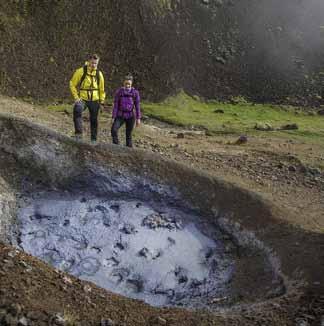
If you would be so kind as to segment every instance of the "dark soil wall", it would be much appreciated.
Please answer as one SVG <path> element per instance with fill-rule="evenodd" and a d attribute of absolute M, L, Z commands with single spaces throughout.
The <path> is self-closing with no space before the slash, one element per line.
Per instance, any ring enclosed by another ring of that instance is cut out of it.
<path fill-rule="evenodd" d="M 136 79 L 136 83 L 145 98 L 160 99 L 182 88 L 191 94 L 197 94 L 204 97 L 225 99 L 240 95 L 260 101 L 271 101 L 321 105 L 323 92 L 321 70 L 324 64 L 323 28 L 322 5 L 320 0 L 287 0 L 284 5 L 278 0 L 212 0 L 208 1 L 190 0 L 133 0 L 125 1 L 99 0 L 94 2 L 55 0 L 46 1 L 34 0 L 0 2 L 0 91 L 11 95 L 28 96 L 40 99 L 69 97 L 68 82 L 74 70 L 83 64 L 88 52 L 98 52 L 102 58 L 100 66 L 106 76 L 108 93 L 112 93 L 125 73 L 132 72 Z"/>

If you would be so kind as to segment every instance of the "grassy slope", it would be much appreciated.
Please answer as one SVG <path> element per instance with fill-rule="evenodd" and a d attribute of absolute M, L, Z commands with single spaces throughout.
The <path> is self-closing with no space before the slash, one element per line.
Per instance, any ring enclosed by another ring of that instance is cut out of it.
<path fill-rule="evenodd" d="M 194 99 L 183 93 L 179 93 L 176 97 L 169 98 L 161 103 L 143 103 L 143 110 L 146 115 L 174 124 L 187 127 L 194 126 L 200 126 L 212 133 L 217 134 L 249 134 L 285 138 L 293 138 L 312 143 L 324 143 L 324 118 L 317 115 L 310 115 L 306 112 L 298 111 L 296 108 L 246 103 L 232 104 L 213 102 L 203 102 L 198 99 Z M 285 124 L 298 123 L 299 130 L 285 131 L 277 131 L 267 132 L 255 130 L 254 127 L 257 123 L 267 123 L 276 128 Z M 222 109 L 225 113 L 214 113 L 218 109 Z"/>

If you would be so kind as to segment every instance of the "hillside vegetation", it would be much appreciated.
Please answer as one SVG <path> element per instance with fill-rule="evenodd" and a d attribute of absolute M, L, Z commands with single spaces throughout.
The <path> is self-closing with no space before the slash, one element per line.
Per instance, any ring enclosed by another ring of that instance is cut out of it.
<path fill-rule="evenodd" d="M 144 103 L 144 111 L 147 115 L 169 123 L 185 127 L 200 128 L 211 134 L 232 134 L 236 135 L 245 134 L 293 139 L 297 139 L 302 141 L 320 143 L 324 143 L 324 121 L 323 117 L 316 115 L 316 111 L 305 112 L 297 108 L 289 106 L 267 105 L 249 103 L 242 98 L 236 98 L 237 103 L 233 104 L 210 101 L 206 102 L 202 101 L 198 98 L 193 98 L 182 92 L 176 96 L 167 98 L 166 100 L 160 103 Z"/>
<path fill-rule="evenodd" d="M 188 93 L 206 98 L 229 99 L 238 95 L 259 102 L 284 102 L 301 105 L 323 105 L 323 16 L 322 0 L 288 0 L 284 2 L 277 0 L 221 0 L 200 1 L 196 0 L 170 0 L 166 1 L 134 0 L 125 1 L 102 0 L 91 2 L 76 0 L 68 1 L 12 0 L 0 2 L 0 91 L 5 94 L 42 99 L 64 99 L 69 97 L 68 82 L 74 70 L 82 65 L 88 52 L 98 52 L 102 58 L 100 66 L 106 77 L 108 94 L 118 86 L 124 74 L 132 72 L 144 98 L 152 100 L 160 100 L 183 89 Z"/>

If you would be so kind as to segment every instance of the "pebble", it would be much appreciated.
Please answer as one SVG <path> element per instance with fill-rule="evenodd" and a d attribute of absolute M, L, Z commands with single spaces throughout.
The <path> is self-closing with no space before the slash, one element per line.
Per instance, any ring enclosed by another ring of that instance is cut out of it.
<path fill-rule="evenodd" d="M 52 320 L 53 320 L 54 325 L 63 326 L 64 326 L 66 322 L 65 318 L 60 314 L 58 313 L 54 315 Z"/>
<path fill-rule="evenodd" d="M 18 253 L 14 251 L 10 251 L 9 253 L 8 251 L 8 256 L 12 258 L 16 256 L 17 254 Z"/>
<path fill-rule="evenodd" d="M 65 276 L 64 275 L 63 280 L 64 282 L 70 284 L 72 284 L 72 281 L 69 277 Z"/>
<path fill-rule="evenodd" d="M 27 264 L 26 262 L 22 261 L 20 261 L 19 264 L 25 268 L 27 272 L 28 270 L 28 272 L 32 271 L 32 267 Z"/>
<path fill-rule="evenodd" d="M 243 135 L 242 135 L 236 140 L 235 144 L 239 145 L 244 144 L 248 142 L 248 140 L 247 136 Z"/>
<path fill-rule="evenodd" d="M 86 284 L 83 288 L 85 290 L 83 291 L 88 293 L 92 291 L 92 290 L 91 286 L 90 286 Z"/>
<path fill-rule="evenodd" d="M 224 301 L 227 300 L 227 297 L 224 297 L 220 298 L 213 298 L 211 301 L 212 304 L 219 303 Z"/>
<path fill-rule="evenodd" d="M 296 172 L 297 170 L 295 166 L 291 165 L 288 167 L 288 170 L 291 172 Z"/>
<path fill-rule="evenodd" d="M 29 324 L 27 318 L 23 316 L 24 317 L 21 317 L 18 321 L 18 326 L 28 326 Z"/>
<path fill-rule="evenodd" d="M 299 326 L 308 326 L 310 325 L 307 320 L 303 319 L 296 319 L 295 323 L 296 321 L 296 324 L 294 325 Z"/>
<path fill-rule="evenodd" d="M 103 326 L 114 326 L 115 324 L 113 320 L 112 322 L 112 320 L 108 318 L 109 319 L 102 319 L 100 325 Z"/>
<path fill-rule="evenodd" d="M 159 316 L 158 315 L 156 322 L 157 320 L 157 325 L 166 325 L 167 323 L 167 321 L 163 318 Z"/>

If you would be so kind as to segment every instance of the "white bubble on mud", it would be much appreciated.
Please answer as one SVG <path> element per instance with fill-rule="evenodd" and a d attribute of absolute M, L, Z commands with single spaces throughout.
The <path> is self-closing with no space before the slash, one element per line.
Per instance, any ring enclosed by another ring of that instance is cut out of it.
<path fill-rule="evenodd" d="M 226 286 L 230 281 L 233 268 L 233 259 L 225 255 L 221 232 L 213 226 L 204 224 L 198 215 L 178 208 L 167 207 L 160 203 L 138 201 L 134 199 L 100 198 L 72 195 L 67 196 L 46 194 L 42 198 L 36 199 L 20 210 L 18 218 L 20 227 L 20 246 L 27 252 L 42 259 L 57 268 L 109 290 L 129 297 L 142 300 L 154 306 L 184 306 L 192 308 L 203 308 L 208 306 L 212 298 L 226 295 Z"/>

